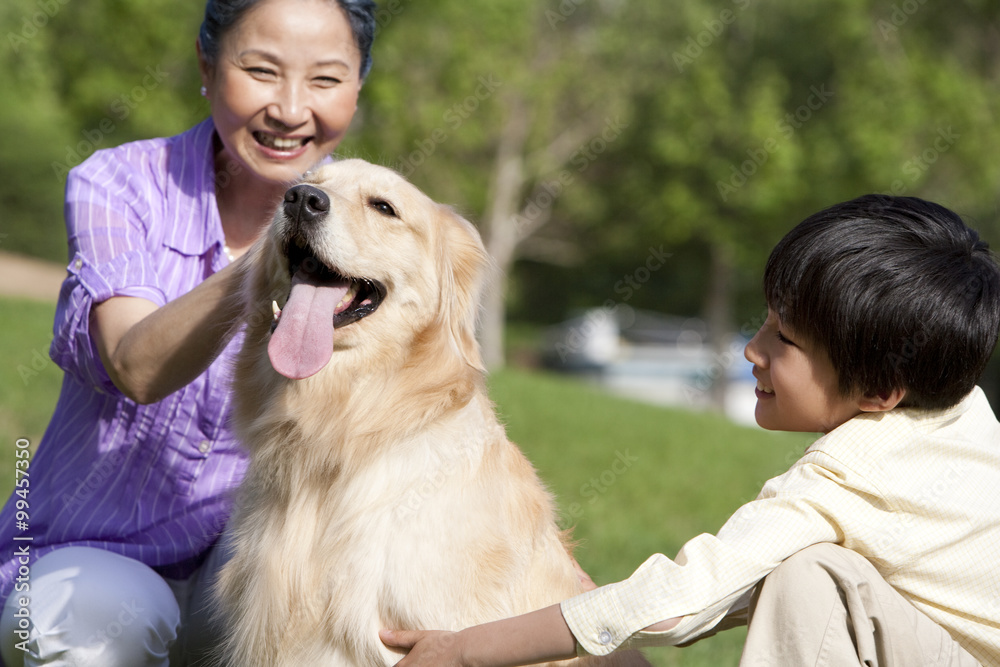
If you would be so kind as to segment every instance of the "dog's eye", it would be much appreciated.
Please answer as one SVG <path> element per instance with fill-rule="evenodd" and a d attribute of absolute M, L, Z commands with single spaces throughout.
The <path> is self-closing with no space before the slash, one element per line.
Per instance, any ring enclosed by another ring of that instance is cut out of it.
<path fill-rule="evenodd" d="M 368 201 L 370 206 L 383 215 L 390 217 L 398 217 L 398 216 L 394 208 L 386 201 L 381 199 L 373 198 Z"/>

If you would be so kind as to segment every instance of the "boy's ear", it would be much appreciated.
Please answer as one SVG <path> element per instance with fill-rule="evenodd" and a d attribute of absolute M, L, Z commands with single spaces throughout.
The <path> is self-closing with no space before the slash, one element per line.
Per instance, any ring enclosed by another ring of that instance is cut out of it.
<path fill-rule="evenodd" d="M 895 388 L 883 395 L 861 397 L 858 403 L 859 408 L 864 412 L 881 412 L 891 410 L 897 406 L 903 399 L 906 393 L 905 389 L 899 388 Z"/>

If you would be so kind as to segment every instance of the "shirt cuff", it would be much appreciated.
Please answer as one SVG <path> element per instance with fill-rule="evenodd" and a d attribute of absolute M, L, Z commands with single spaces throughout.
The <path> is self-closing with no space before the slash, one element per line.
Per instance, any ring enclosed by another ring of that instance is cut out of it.
<path fill-rule="evenodd" d="M 114 296 L 130 296 L 143 298 L 153 302 L 158 306 L 166 305 L 167 300 L 163 291 L 158 286 L 158 277 L 148 255 L 137 251 L 129 251 L 116 256 L 104 264 L 94 265 L 81 254 L 77 252 L 68 268 L 70 276 L 76 276 L 79 283 L 87 292 L 93 303 L 100 303 Z"/>
<path fill-rule="evenodd" d="M 612 584 L 564 601 L 560 605 L 563 617 L 577 641 L 577 652 L 579 656 L 603 656 L 612 652 L 628 639 L 630 633 L 625 634 L 620 630 L 625 624 L 620 614 L 613 614 L 617 610 L 616 601 L 610 591 L 616 584 Z M 599 620 L 593 616 L 590 606 L 598 608 L 606 615 L 619 616 L 612 622 L 608 622 L 605 615 Z"/>
<path fill-rule="evenodd" d="M 649 601 L 665 599 L 667 592 L 663 590 L 662 576 L 658 571 L 663 564 L 670 561 L 661 554 L 654 554 L 626 580 L 605 586 L 564 601 L 561 605 L 563 616 L 578 642 L 578 653 L 581 649 L 588 655 L 604 656 L 626 644 L 634 634 L 655 621 L 646 622 L 645 617 L 651 616 L 648 609 Z M 666 633 L 651 633 L 665 638 L 674 634 L 673 630 Z"/>
<path fill-rule="evenodd" d="M 106 371 L 90 331 L 90 316 L 93 306 L 115 296 L 133 296 L 147 299 L 162 307 L 166 302 L 165 294 L 156 284 L 156 273 L 146 255 L 134 251 L 124 253 L 101 265 L 94 265 L 80 253 L 75 254 L 67 268 L 68 275 L 61 289 L 56 315 L 50 355 L 57 365 L 80 381 L 109 393 L 118 393 Z"/>

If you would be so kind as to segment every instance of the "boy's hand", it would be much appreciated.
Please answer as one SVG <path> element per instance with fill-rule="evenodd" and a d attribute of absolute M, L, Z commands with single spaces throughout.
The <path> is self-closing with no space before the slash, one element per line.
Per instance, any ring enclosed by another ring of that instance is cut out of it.
<path fill-rule="evenodd" d="M 383 643 L 392 648 L 410 649 L 408 654 L 398 663 L 396 667 L 463 667 L 467 664 L 462 661 L 463 653 L 457 633 L 440 631 L 426 631 L 392 630 L 382 629 L 379 634 Z"/>
<path fill-rule="evenodd" d="M 522 615 L 465 628 L 459 632 L 393 630 L 380 630 L 380 638 L 389 648 L 410 649 L 408 654 L 398 663 L 396 667 L 509 667 L 568 659 L 576 656 L 576 641 L 564 619 L 559 604 Z"/>

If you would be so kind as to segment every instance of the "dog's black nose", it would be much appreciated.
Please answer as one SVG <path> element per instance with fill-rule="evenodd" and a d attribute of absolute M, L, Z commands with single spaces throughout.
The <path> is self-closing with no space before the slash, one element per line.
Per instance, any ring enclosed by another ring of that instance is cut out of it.
<path fill-rule="evenodd" d="M 290 219 L 301 224 L 308 224 L 324 216 L 330 210 L 330 200 L 326 193 L 316 187 L 306 184 L 299 184 L 286 191 L 283 205 L 285 213 Z"/>

